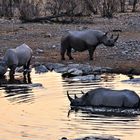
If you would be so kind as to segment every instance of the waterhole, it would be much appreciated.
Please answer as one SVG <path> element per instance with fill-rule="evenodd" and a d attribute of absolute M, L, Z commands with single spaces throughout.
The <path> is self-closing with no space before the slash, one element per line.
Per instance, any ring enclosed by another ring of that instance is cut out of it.
<path fill-rule="evenodd" d="M 15 80 L 16 81 L 12 82 L 8 79 L 8 73 L 5 78 L 1 79 L 0 86 L 0 139 L 3 140 L 57 140 L 63 137 L 72 138 L 77 138 L 87 136 L 92 136 L 109 135 L 114 136 L 120 138 L 124 140 L 133 140 L 131 139 L 139 140 L 140 134 L 140 116 L 138 115 L 123 116 L 107 115 L 104 114 L 84 111 L 69 111 L 70 109 L 69 101 L 66 94 L 68 90 L 71 96 L 75 94 L 80 97 L 81 95 L 81 90 L 85 92 L 98 87 L 103 87 L 120 90 L 121 89 L 128 89 L 133 90 L 140 94 L 140 81 L 139 76 L 134 76 L 134 79 L 130 80 L 127 76 L 123 75 L 109 74 L 105 74 L 101 76 L 101 80 L 97 80 L 86 82 L 72 82 L 67 79 L 63 79 L 60 74 L 55 72 L 51 72 L 40 74 L 36 74 L 33 69 L 29 79 L 24 79 L 21 73 L 16 73 Z"/>

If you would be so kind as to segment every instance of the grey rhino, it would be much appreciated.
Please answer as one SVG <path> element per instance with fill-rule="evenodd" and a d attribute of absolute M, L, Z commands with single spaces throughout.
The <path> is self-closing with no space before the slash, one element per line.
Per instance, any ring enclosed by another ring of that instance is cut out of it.
<path fill-rule="evenodd" d="M 30 61 L 32 57 L 33 52 L 31 48 L 25 44 L 23 44 L 19 46 L 14 49 L 11 49 L 11 48 L 7 50 L 1 62 L 0 63 L 0 74 L 3 75 L 6 73 L 6 69 L 9 68 L 10 68 L 10 72 L 9 73 L 10 77 L 12 77 L 14 75 L 16 67 L 21 66 L 25 67 L 24 68 L 24 74 L 27 72 L 25 71 L 29 69 Z M 5 72 L 3 72 L 3 69 L 5 69 Z"/>
<path fill-rule="evenodd" d="M 73 106 L 85 106 L 102 107 L 107 107 L 122 108 L 120 107 L 129 108 L 138 108 L 139 106 L 139 102 L 140 98 L 139 97 L 134 91 L 128 90 L 113 90 L 106 88 L 98 88 L 89 91 L 83 95 L 79 98 L 75 95 L 75 99 L 74 99 L 67 93 L 68 98 L 70 101 L 70 105 Z"/>
<path fill-rule="evenodd" d="M 74 58 L 71 55 L 71 51 L 72 47 L 75 51 L 83 52 L 82 51 L 88 50 L 89 54 L 89 59 L 92 60 L 93 60 L 93 54 L 96 48 L 99 44 L 104 44 L 106 46 L 114 46 L 119 36 L 119 33 L 116 38 L 113 38 L 113 34 L 110 38 L 107 36 L 107 33 L 105 33 L 99 30 L 95 30 L 89 29 L 88 30 L 78 31 L 70 31 L 65 35 L 61 38 L 61 60 L 65 60 L 65 54 L 67 51 L 67 56 L 68 56 L 70 60 Z"/>

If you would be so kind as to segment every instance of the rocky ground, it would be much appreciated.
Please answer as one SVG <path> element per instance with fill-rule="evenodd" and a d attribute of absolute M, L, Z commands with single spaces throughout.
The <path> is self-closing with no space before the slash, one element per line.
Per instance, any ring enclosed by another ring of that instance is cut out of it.
<path fill-rule="evenodd" d="M 101 18 L 97 16 L 85 19 L 91 21 L 91 23 L 85 22 L 82 18 L 80 23 L 70 24 L 40 23 L 22 23 L 16 20 L 12 20 L 0 19 L 0 43 L 1 47 L 0 52 L 0 56 L 2 57 L 8 48 L 13 48 L 24 43 L 28 44 L 32 48 L 34 52 L 32 61 L 32 65 L 39 63 L 45 64 L 49 62 L 62 63 L 66 64 L 69 63 L 78 63 L 89 64 L 93 66 L 108 67 L 113 68 L 114 72 L 133 73 L 140 74 L 140 17 L 140 13 L 126 13 L 122 14 L 117 14 L 113 19 Z M 98 46 L 95 52 L 93 61 L 88 61 L 88 52 L 81 52 L 83 53 L 75 52 L 72 55 L 76 58 L 72 61 L 66 59 L 66 61 L 61 61 L 60 56 L 60 42 L 61 36 L 70 30 L 82 30 L 87 28 L 98 29 L 105 31 L 111 31 L 111 33 L 115 34 L 119 33 L 120 35 L 115 47 L 108 48 L 102 45 Z"/>
<path fill-rule="evenodd" d="M 80 138 L 72 139 L 68 139 L 65 137 L 64 137 L 59 140 L 121 140 L 118 138 L 116 138 L 112 136 L 97 136 L 93 137 L 91 136 L 89 137 Z"/>

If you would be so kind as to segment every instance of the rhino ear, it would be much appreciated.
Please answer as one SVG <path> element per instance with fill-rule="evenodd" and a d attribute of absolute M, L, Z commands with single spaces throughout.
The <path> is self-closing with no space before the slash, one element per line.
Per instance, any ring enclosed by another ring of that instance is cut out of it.
<path fill-rule="evenodd" d="M 110 38 L 111 39 L 113 39 L 113 33 Z"/>
<path fill-rule="evenodd" d="M 89 96 L 89 95 L 88 91 L 84 96 L 84 98 Z"/>
<path fill-rule="evenodd" d="M 67 90 L 67 96 L 71 103 L 73 99 L 74 100 L 72 97 L 71 98 Z"/>

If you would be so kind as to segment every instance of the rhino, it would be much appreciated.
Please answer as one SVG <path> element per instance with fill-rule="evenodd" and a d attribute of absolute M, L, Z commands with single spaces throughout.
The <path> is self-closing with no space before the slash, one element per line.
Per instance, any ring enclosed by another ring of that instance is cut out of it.
<path fill-rule="evenodd" d="M 107 36 L 108 32 L 105 33 L 105 32 L 99 30 L 95 30 L 89 29 L 88 30 L 78 31 L 70 31 L 65 35 L 61 38 L 61 60 L 65 60 L 65 52 L 71 61 L 74 58 L 71 56 L 71 52 L 72 48 L 76 51 L 82 52 L 83 51 L 88 50 L 89 54 L 89 59 L 92 60 L 93 60 L 93 54 L 95 50 L 98 45 L 103 44 L 106 46 L 110 46 L 110 47 L 114 46 L 116 41 L 118 40 L 119 36 L 119 34 L 114 38 L 112 34 L 111 37 L 109 37 Z"/>
<path fill-rule="evenodd" d="M 6 72 L 8 67 L 10 69 L 9 76 L 12 77 L 14 76 L 16 67 L 23 66 L 24 68 L 24 74 L 26 74 L 27 70 L 29 70 L 30 63 L 32 56 L 33 52 L 31 48 L 27 45 L 25 44 L 23 44 L 13 49 L 11 48 L 7 50 L 1 62 L 0 63 L 0 75 L 4 75 Z M 2 70 L 4 69 L 5 71 Z"/>
<path fill-rule="evenodd" d="M 114 90 L 106 88 L 96 88 L 98 89 L 93 89 L 89 91 L 88 92 L 83 94 L 81 97 L 77 97 L 76 94 L 74 100 L 69 94 L 67 90 L 67 94 L 68 98 L 70 101 L 70 105 L 73 107 L 87 106 L 98 107 L 105 107 L 122 108 L 139 108 L 139 104 L 140 100 L 139 96 L 133 91 L 125 89 L 123 90 Z"/>

